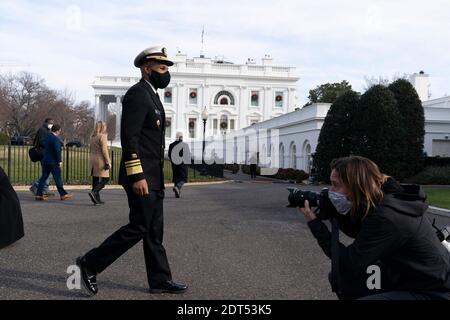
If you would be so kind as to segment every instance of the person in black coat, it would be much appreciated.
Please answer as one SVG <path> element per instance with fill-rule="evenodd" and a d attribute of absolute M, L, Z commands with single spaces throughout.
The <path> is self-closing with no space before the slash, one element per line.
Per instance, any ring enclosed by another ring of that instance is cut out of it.
<path fill-rule="evenodd" d="M 4 248 L 11 245 L 24 237 L 24 228 L 20 202 L 16 193 L 3 169 L 0 166 L 0 249 Z"/>
<path fill-rule="evenodd" d="M 51 130 L 54 124 L 54 120 L 50 118 L 46 118 L 44 124 L 38 130 L 36 134 L 34 139 L 33 144 L 34 147 L 38 147 L 42 149 L 45 149 L 44 141 L 47 137 Z M 50 179 L 50 175 L 44 184 L 44 195 L 49 196 L 53 195 L 49 190 Z M 39 185 L 39 178 L 38 180 L 34 182 L 30 188 L 30 190 L 36 197 L 38 187 Z M 43 166 L 42 162 L 41 160 L 41 165 L 43 169 Z"/>
<path fill-rule="evenodd" d="M 172 275 L 163 242 L 164 219 L 163 215 L 164 183 L 164 173 L 165 129 L 166 117 L 164 108 L 160 100 L 157 90 L 166 88 L 170 82 L 169 66 L 174 65 L 167 57 L 166 48 L 154 47 L 142 51 L 135 60 L 135 66 L 141 70 L 142 80 L 129 89 L 124 98 L 121 125 L 122 160 L 120 165 L 119 182 L 124 188 L 127 195 L 130 210 L 129 217 L 129 223 L 118 230 L 103 242 L 99 247 L 92 250 L 76 260 L 81 272 L 83 283 L 89 294 L 94 295 L 98 292 L 97 281 L 96 277 L 127 251 L 142 240 L 149 288 L 149 293 L 169 293 L 176 294 L 185 292 L 188 286 L 172 281 Z"/>
<path fill-rule="evenodd" d="M 332 236 L 328 228 L 309 207 L 309 203 L 305 201 L 305 208 L 300 209 L 308 222 L 309 227 L 325 254 L 331 258 L 334 252 L 338 252 L 339 259 L 331 264 L 338 270 L 337 277 L 333 277 L 333 269 L 330 279 L 340 299 L 387 300 L 440 299 L 450 299 L 450 254 L 438 238 L 435 230 L 425 214 L 428 208 L 425 195 L 419 186 L 409 185 L 401 185 L 392 178 L 381 174 L 376 164 L 365 158 L 353 156 L 334 161 L 331 166 L 331 187 L 328 196 L 335 210 L 334 216 L 338 216 L 340 229 L 356 240 L 346 248 L 342 243 L 333 251 Z M 368 287 L 368 281 L 375 267 L 380 269 L 381 287 Z"/>
<path fill-rule="evenodd" d="M 189 146 L 183 142 L 183 135 L 180 131 L 177 134 L 177 141 L 174 142 L 169 146 L 168 155 L 171 162 L 173 177 L 172 181 L 174 184 L 173 190 L 175 194 L 176 198 L 180 198 L 181 194 L 181 190 L 184 184 L 188 182 L 188 165 L 187 165 L 190 161 L 190 153 Z"/>

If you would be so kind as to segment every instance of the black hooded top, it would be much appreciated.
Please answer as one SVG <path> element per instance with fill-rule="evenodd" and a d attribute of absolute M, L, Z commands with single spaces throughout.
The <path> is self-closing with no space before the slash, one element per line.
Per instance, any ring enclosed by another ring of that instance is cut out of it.
<path fill-rule="evenodd" d="M 10 245 L 22 238 L 24 235 L 24 229 L 21 209 L 19 200 L 6 175 L 2 168 L 0 166 L 0 249 Z"/>
<path fill-rule="evenodd" d="M 367 274 L 367 267 L 381 262 L 392 286 L 392 290 L 431 293 L 441 298 L 450 299 L 450 254 L 439 240 L 434 229 L 425 214 L 428 208 L 425 195 L 419 186 L 404 186 L 390 178 L 383 186 L 384 198 L 376 207 L 372 209 L 362 222 L 355 224 L 355 228 L 348 233 L 355 235 L 355 240 L 348 248 L 340 243 L 339 258 L 339 269 L 343 276 L 351 277 L 357 275 Z M 318 219 L 307 223 L 319 244 L 327 256 L 331 258 L 331 234 L 325 224 Z"/>

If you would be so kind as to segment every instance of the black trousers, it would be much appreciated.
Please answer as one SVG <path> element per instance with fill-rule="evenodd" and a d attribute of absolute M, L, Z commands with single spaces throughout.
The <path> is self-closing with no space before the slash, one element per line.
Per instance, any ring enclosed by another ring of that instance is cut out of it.
<path fill-rule="evenodd" d="M 141 197 L 135 194 L 131 188 L 127 187 L 125 189 L 127 195 L 130 209 L 129 224 L 121 228 L 104 241 L 98 248 L 92 250 L 85 255 L 86 267 L 91 271 L 97 273 L 101 273 L 109 266 L 132 247 L 142 240 L 148 281 L 150 288 L 163 282 L 172 280 L 172 277 L 165 249 L 163 246 L 163 193 L 151 190 L 149 196 Z"/>
<path fill-rule="evenodd" d="M 252 178 L 256 178 L 257 174 L 257 165 L 255 164 L 251 164 L 250 167 L 251 178 L 254 179 Z"/>
<path fill-rule="evenodd" d="M 98 193 L 105 188 L 106 184 L 108 184 L 110 179 L 108 178 L 96 177 L 92 177 L 92 192 L 97 193 Z"/>

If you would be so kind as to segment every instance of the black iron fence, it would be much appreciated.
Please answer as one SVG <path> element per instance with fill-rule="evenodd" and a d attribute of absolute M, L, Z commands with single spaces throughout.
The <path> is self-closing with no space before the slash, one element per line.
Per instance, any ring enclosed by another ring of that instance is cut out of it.
<path fill-rule="evenodd" d="M 19 146 L 5 145 L 0 147 L 0 165 L 5 171 L 13 185 L 27 185 L 32 183 L 41 177 L 42 172 L 40 163 L 34 163 L 29 159 L 28 152 L 31 146 Z M 70 148 L 64 147 L 62 151 L 62 176 L 65 184 L 90 184 L 92 180 L 89 165 L 89 148 Z M 112 168 L 110 174 L 112 183 L 117 183 L 120 163 L 121 159 L 121 151 L 117 149 L 110 149 L 110 155 Z"/>
<path fill-rule="evenodd" d="M 0 145 L 0 165 L 5 171 L 13 185 L 30 185 L 41 177 L 42 172 L 40 163 L 33 163 L 28 156 L 28 152 L 31 147 L 27 146 Z M 65 184 L 74 185 L 81 185 L 90 184 L 92 180 L 89 164 L 89 148 L 70 148 L 64 147 L 62 153 L 62 161 L 63 159 L 62 172 L 63 180 Z M 201 165 L 189 165 L 189 180 L 205 180 L 208 176 L 212 177 L 223 178 L 223 166 L 219 165 L 205 166 Z M 115 148 L 110 149 L 111 167 L 110 176 L 112 184 L 117 184 L 119 177 L 119 171 L 122 154 L 121 149 Z M 172 170 L 170 161 L 166 160 L 164 167 L 164 175 L 166 181 L 172 181 Z"/>

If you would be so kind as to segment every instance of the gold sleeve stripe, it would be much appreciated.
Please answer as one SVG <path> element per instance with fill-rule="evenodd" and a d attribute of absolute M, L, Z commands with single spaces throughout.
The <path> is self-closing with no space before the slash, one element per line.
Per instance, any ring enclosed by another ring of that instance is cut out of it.
<path fill-rule="evenodd" d="M 125 164 L 126 165 L 140 164 L 142 162 L 139 160 L 133 160 L 131 161 L 126 161 Z"/>
<path fill-rule="evenodd" d="M 127 173 L 127 176 L 130 176 L 143 173 L 143 171 L 142 166 L 138 166 L 136 167 L 128 168 L 126 169 Z"/>
<path fill-rule="evenodd" d="M 126 168 L 133 168 L 138 167 L 142 167 L 142 165 L 140 164 L 136 164 L 138 165 L 126 166 Z"/>
<path fill-rule="evenodd" d="M 125 162 L 127 163 L 139 162 L 142 160 L 138 159 L 135 159 L 131 160 Z"/>
<path fill-rule="evenodd" d="M 141 165 L 141 162 L 137 162 L 135 163 L 127 164 L 125 165 L 126 167 L 133 166 Z"/>

